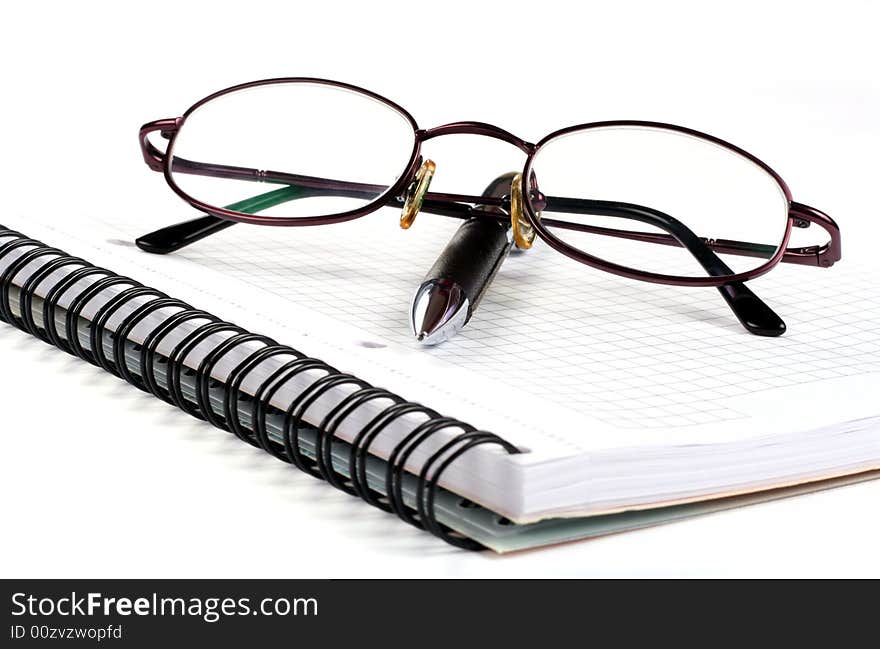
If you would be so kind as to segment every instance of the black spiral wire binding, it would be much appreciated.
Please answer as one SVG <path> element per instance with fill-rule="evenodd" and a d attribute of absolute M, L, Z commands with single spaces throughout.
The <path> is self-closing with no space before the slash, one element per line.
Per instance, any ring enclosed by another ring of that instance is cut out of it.
<path fill-rule="evenodd" d="M 81 343 L 79 333 L 79 325 L 82 314 L 87 304 L 105 290 L 114 286 L 139 286 L 131 279 L 119 276 L 109 276 L 98 280 L 85 289 L 75 297 L 67 309 L 65 324 L 65 333 L 73 354 L 94 365 L 99 365 L 95 359 L 96 352 L 95 348 L 87 349 Z"/>
<path fill-rule="evenodd" d="M 400 403 L 400 398 L 384 388 L 368 387 L 356 391 L 345 398 L 326 415 L 322 423 L 318 426 L 318 430 L 323 431 L 323 435 L 318 437 L 319 442 L 316 448 L 317 469 L 324 479 L 337 488 L 351 495 L 357 495 L 351 478 L 346 479 L 343 475 L 334 470 L 332 463 L 332 447 L 333 439 L 340 424 L 364 404 L 371 400 L 384 399 L 390 399 L 396 403 Z"/>
<path fill-rule="evenodd" d="M 317 461 L 310 460 L 302 453 L 300 441 L 300 433 L 306 412 L 321 396 L 333 388 L 344 385 L 352 384 L 362 388 L 369 386 L 366 382 L 352 375 L 343 373 L 338 373 L 325 376 L 317 380 L 293 400 L 285 413 L 282 428 L 282 434 L 286 455 L 297 468 L 317 478 L 322 478 L 321 474 L 317 467 Z M 322 431 L 318 430 L 318 439 L 322 436 Z"/>
<path fill-rule="evenodd" d="M 41 331 L 35 320 L 33 312 L 33 298 L 39 286 L 55 271 L 67 266 L 78 266 L 83 267 L 89 265 L 85 261 L 77 257 L 69 256 L 60 256 L 46 263 L 30 276 L 21 289 L 19 299 L 19 308 L 23 324 L 26 332 L 39 338 L 45 342 L 51 344 L 47 334 Z"/>
<path fill-rule="evenodd" d="M 0 259 L 14 249 L 37 246 L 44 247 L 42 243 L 29 238 L 18 238 L 0 245 Z M 0 306 L 0 319 L 15 326 L 19 326 L 13 317 L 9 300 L 9 289 L 4 289 Z M 13 277 L 18 271 L 10 272 L 11 268 L 2 274 L 5 275 L 0 279 L 3 283 L 2 286 L 6 286 L 11 283 Z M 17 266 L 14 261 L 12 267 Z M 32 253 L 24 253 L 26 256 Z"/>
<path fill-rule="evenodd" d="M 0 319 L 67 352 L 88 361 L 167 402 L 312 475 L 458 547 L 476 550 L 484 547 L 439 522 L 435 505 L 442 477 L 451 464 L 477 445 L 493 444 L 512 454 L 521 452 L 508 441 L 380 388 L 264 336 L 257 335 L 141 284 L 0 226 L 0 236 L 13 238 L 0 244 L 0 263 L 15 250 L 24 249 L 0 274 Z M 385 466 L 384 493 L 369 485 L 367 464 L 372 445 L 396 420 L 413 415 L 425 418 L 393 447 Z M 390 403 L 356 432 L 348 448 L 347 476 L 334 467 L 334 453 L 339 427 L 369 402 L 384 400 Z M 305 454 L 302 434 L 308 413 L 328 392 L 343 386 L 353 386 L 351 392 L 326 411 L 315 431 L 313 458 Z M 255 342 L 263 346 L 250 352 L 226 375 L 220 410 L 212 404 L 212 390 L 220 385 L 212 376 L 219 362 L 235 348 Z M 429 439 L 442 433 L 440 445 L 422 464 L 415 479 L 415 505 L 407 503 L 404 491 L 408 462 Z M 275 357 L 280 364 L 248 397 L 242 389 L 249 375 Z M 211 337 L 225 335 L 192 370 L 185 365 L 191 353 Z M 284 387 L 296 381 L 309 384 L 282 409 L 273 404 Z M 39 264 L 22 284 L 18 297 L 19 316 L 12 311 L 12 292 L 15 280 L 26 267 Z M 44 290 L 41 327 L 34 315 L 34 298 L 53 276 L 68 270 Z M 139 345 L 132 340 L 132 333 L 149 318 L 157 320 Z M 88 319 L 87 336 L 81 327 L 88 304 L 102 296 L 106 298 Z M 195 397 L 185 396 L 183 375 L 194 378 Z M 281 433 L 273 438 L 268 421 L 271 414 L 280 420 Z M 135 372 L 126 353 L 134 343 L 140 365 Z M 163 341 L 188 329 L 167 353 Z M 58 332 L 57 315 L 64 308 L 64 332 Z M 249 427 L 241 419 L 242 408 L 250 405 Z M 126 309 L 132 310 L 111 328 L 113 318 Z M 157 375 L 158 366 L 165 365 L 164 386 Z M 69 293 L 74 293 L 62 308 L 62 302 Z"/>
<path fill-rule="evenodd" d="M 182 390 L 182 375 L 185 367 L 184 362 L 191 352 L 204 341 L 215 334 L 225 332 L 244 333 L 243 329 L 230 323 L 222 322 L 209 322 L 198 327 L 183 338 L 174 348 L 168 362 L 168 373 L 166 381 L 172 403 L 194 417 L 200 419 L 206 419 L 206 415 L 197 403 L 194 407 L 185 397 Z"/>
<path fill-rule="evenodd" d="M 404 469 L 406 462 L 415 450 L 430 437 L 446 428 L 460 428 L 466 433 L 474 431 L 474 427 L 449 417 L 439 417 L 422 423 L 401 440 L 394 448 L 387 461 L 386 476 L 386 490 L 392 510 L 403 520 L 417 527 L 423 527 L 422 520 L 411 514 L 404 501 L 403 494 L 403 483 Z"/>
<path fill-rule="evenodd" d="M 140 357 L 140 364 L 144 385 L 148 391 L 158 398 L 168 403 L 173 403 L 172 398 L 168 390 L 160 386 L 155 374 L 155 369 L 159 358 L 158 349 L 162 341 L 170 334 L 186 322 L 204 320 L 217 322 L 217 318 L 206 312 L 198 309 L 188 308 L 171 316 L 149 334 L 142 345 Z"/>
<path fill-rule="evenodd" d="M 254 435 L 260 447 L 278 459 L 288 463 L 294 463 L 287 453 L 285 446 L 270 439 L 267 424 L 267 415 L 274 397 L 280 389 L 296 376 L 311 370 L 333 373 L 338 372 L 334 368 L 317 359 L 301 356 L 295 360 L 287 362 L 266 379 L 256 392 L 252 415 Z M 242 438 L 246 441 L 252 441 L 248 438 Z"/>
<path fill-rule="evenodd" d="M 63 254 L 60 250 L 44 247 L 38 247 L 23 254 L 11 264 L 7 268 L 0 276 L 0 313 L 7 322 L 13 323 L 21 329 L 22 321 L 15 316 L 12 311 L 10 295 L 13 278 L 31 262 L 42 256 L 57 255 Z"/>
<path fill-rule="evenodd" d="M 285 345 L 273 344 L 267 344 L 267 346 L 251 354 L 232 369 L 226 380 L 228 388 L 224 391 L 223 414 L 228 430 L 244 441 L 256 447 L 261 447 L 260 443 L 244 426 L 241 421 L 239 405 L 242 386 L 245 380 L 250 373 L 265 361 L 272 357 L 292 355 L 295 351 Z"/>
<path fill-rule="evenodd" d="M 93 317 L 89 336 L 90 344 L 94 359 L 98 366 L 120 378 L 122 377 L 116 357 L 112 362 L 107 358 L 104 348 L 104 336 L 107 325 L 114 314 L 134 298 L 147 295 L 151 295 L 158 299 L 166 297 L 164 293 L 148 287 L 140 286 L 135 286 L 124 290 L 109 300 L 97 311 Z"/>
<path fill-rule="evenodd" d="M 120 377 L 144 392 L 150 392 L 142 378 L 134 373 L 129 366 L 125 354 L 125 346 L 137 326 L 150 315 L 164 308 L 178 307 L 184 310 L 191 309 L 189 305 L 174 298 L 158 298 L 150 301 L 136 308 L 120 326 L 117 330 L 113 342 L 113 354 L 114 364 L 118 371 Z"/>
<path fill-rule="evenodd" d="M 265 336 L 245 332 L 234 335 L 219 344 L 206 355 L 196 372 L 196 399 L 200 410 L 207 421 L 217 427 L 230 432 L 227 415 L 224 408 L 224 414 L 222 418 L 217 416 L 210 402 L 210 396 L 211 378 L 214 368 L 220 359 L 235 347 L 250 342 L 259 342 L 269 347 L 277 344 L 274 340 Z"/>
<path fill-rule="evenodd" d="M 110 271 L 96 267 L 86 266 L 73 271 L 52 288 L 44 300 L 43 309 L 43 319 L 46 336 L 51 344 L 70 354 L 75 355 L 72 346 L 68 342 L 66 338 L 62 338 L 58 332 L 55 316 L 57 307 L 64 294 L 80 281 L 93 276 L 111 276 Z"/>
<path fill-rule="evenodd" d="M 427 530 L 451 544 L 465 549 L 478 550 L 483 548 L 478 543 L 451 530 L 448 526 L 442 525 L 436 519 L 435 501 L 440 478 L 447 468 L 459 457 L 474 447 L 485 444 L 494 444 L 499 445 L 510 454 L 516 454 L 520 451 L 513 445 L 496 434 L 482 431 L 470 431 L 453 439 L 445 444 L 426 461 L 419 474 L 416 498 L 419 519 Z M 439 465 L 429 479 L 430 468 L 439 461 Z"/>
<path fill-rule="evenodd" d="M 420 404 L 410 402 L 400 399 L 400 401 L 391 406 L 375 417 L 354 438 L 349 458 L 349 466 L 352 482 L 352 487 L 356 494 L 368 503 L 389 513 L 394 512 L 389 495 L 385 495 L 370 488 L 367 479 L 367 460 L 369 449 L 373 442 L 387 427 L 393 421 L 408 414 L 417 413 L 425 414 L 429 419 L 441 417 L 437 412 Z"/>

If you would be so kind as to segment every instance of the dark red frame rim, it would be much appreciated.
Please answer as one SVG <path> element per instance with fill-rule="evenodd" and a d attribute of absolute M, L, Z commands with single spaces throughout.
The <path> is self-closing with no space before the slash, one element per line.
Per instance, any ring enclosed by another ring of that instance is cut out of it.
<path fill-rule="evenodd" d="M 781 261 L 789 244 L 794 220 L 791 214 L 792 200 L 791 191 L 779 174 L 763 161 L 739 147 L 712 135 L 685 127 L 666 123 L 641 120 L 607 120 L 570 126 L 554 131 L 537 142 L 533 151 L 528 155 L 522 174 L 524 205 L 527 218 L 543 241 L 556 251 L 578 262 L 622 277 L 655 283 L 694 287 L 705 286 L 710 287 L 753 279 L 767 273 Z M 636 269 L 609 261 L 582 251 L 567 244 L 547 229 L 536 215 L 526 183 L 531 174 L 534 158 L 543 146 L 555 139 L 575 132 L 620 126 L 651 128 L 675 132 L 705 140 L 739 155 L 768 173 L 780 188 L 787 203 L 787 219 L 782 241 L 779 245 L 775 255 L 762 265 L 748 271 L 724 277 L 722 282 L 713 277 L 696 277 L 660 274 Z"/>
<path fill-rule="evenodd" d="M 383 206 L 388 197 L 402 192 L 409 184 L 418 167 L 421 143 L 419 127 L 411 114 L 396 103 L 372 91 L 347 83 L 324 79 L 308 77 L 283 77 L 252 81 L 235 85 L 213 93 L 199 100 L 188 108 L 183 115 L 175 120 L 175 127 L 168 144 L 163 162 L 163 174 L 167 183 L 175 193 L 195 208 L 217 217 L 240 222 L 276 226 L 297 226 L 320 225 L 346 222 L 370 214 Z M 258 215 L 246 215 L 207 204 L 192 197 L 178 186 L 171 172 L 174 146 L 178 135 L 190 114 L 209 101 L 231 93 L 256 87 L 286 83 L 307 83 L 335 87 L 359 93 L 386 105 L 406 118 L 413 130 L 413 148 L 408 162 L 398 180 L 372 202 L 357 209 L 330 215 L 292 219 L 282 219 L 275 217 L 262 217 Z"/>
<path fill-rule="evenodd" d="M 324 225 L 349 221 L 368 215 L 387 205 L 389 196 L 401 195 L 411 182 L 420 164 L 421 143 L 426 140 L 453 133 L 467 133 L 497 138 L 514 145 L 527 154 L 522 176 L 525 213 L 540 238 L 557 252 L 588 266 L 627 278 L 668 285 L 716 287 L 725 284 L 753 279 L 767 273 L 781 261 L 789 244 L 794 218 L 792 214 L 792 195 L 786 183 L 776 171 L 754 155 L 722 139 L 694 129 L 667 123 L 641 120 L 615 120 L 583 123 L 556 130 L 533 144 L 491 124 L 465 121 L 439 126 L 426 131 L 419 128 L 411 114 L 398 104 L 377 93 L 349 83 L 313 77 L 279 77 L 237 84 L 215 92 L 195 102 L 182 115 L 174 120 L 163 161 L 163 174 L 167 183 L 176 194 L 196 209 L 216 217 L 238 222 L 281 227 L 292 226 Z M 675 132 L 702 139 L 735 153 L 768 173 L 780 188 L 788 204 L 788 215 L 783 239 L 773 257 L 755 269 L 721 278 L 668 275 L 640 270 L 605 260 L 570 246 L 544 227 L 533 208 L 526 183 L 530 175 L 534 159 L 541 147 L 559 137 L 575 132 L 617 126 L 645 127 Z M 396 183 L 369 203 L 357 209 L 335 214 L 291 219 L 243 214 L 207 204 L 192 197 L 178 186 L 171 173 L 174 146 L 178 135 L 188 116 L 207 102 L 227 94 L 256 87 L 287 83 L 306 83 L 331 86 L 362 94 L 387 106 L 406 118 L 413 130 L 413 148 L 407 164 Z"/>

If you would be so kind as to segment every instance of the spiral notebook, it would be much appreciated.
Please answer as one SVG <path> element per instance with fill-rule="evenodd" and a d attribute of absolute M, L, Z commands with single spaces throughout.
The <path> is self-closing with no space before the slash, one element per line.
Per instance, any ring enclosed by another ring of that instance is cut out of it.
<path fill-rule="evenodd" d="M 126 380 L 348 493 L 460 546 L 505 552 L 621 531 L 875 476 L 880 463 L 880 298 L 876 295 L 877 269 L 852 262 L 830 271 L 780 268 L 761 284 L 790 323 L 782 339 L 757 339 L 742 332 L 723 307 L 702 291 L 677 291 L 610 278 L 585 277 L 576 264 L 567 267 L 541 247 L 508 261 L 468 329 L 451 344 L 427 350 L 413 345 L 404 320 L 410 291 L 451 232 L 449 224 L 429 221 L 403 236 L 390 219 L 367 218 L 339 227 L 302 229 L 287 238 L 268 228 L 237 227 L 175 255 L 158 257 L 139 252 L 131 243 L 138 231 L 98 221 L 67 228 L 30 221 L 16 231 L 0 230 L 0 318 Z M 804 282 L 808 274 L 812 296 L 822 298 L 822 315 L 791 288 Z"/>

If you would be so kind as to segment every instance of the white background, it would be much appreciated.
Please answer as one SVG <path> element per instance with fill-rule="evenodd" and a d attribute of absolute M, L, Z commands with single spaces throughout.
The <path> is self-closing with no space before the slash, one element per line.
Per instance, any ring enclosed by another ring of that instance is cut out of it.
<path fill-rule="evenodd" d="M 826 209 L 845 226 L 877 221 L 879 87 L 876 75 L 878 10 L 869 2 L 740 2 L 727 8 L 709 3 L 454 2 L 346 3 L 316 2 L 15 3 L 5 9 L 0 34 L 3 216 L 73 219 L 89 213 L 144 223 L 144 231 L 191 214 L 141 161 L 135 138 L 140 123 L 177 115 L 198 98 L 236 82 L 274 76 L 317 76 L 344 80 L 373 89 L 404 105 L 424 128 L 465 118 L 492 122 L 532 141 L 563 125 L 618 117 L 682 123 L 735 142 L 771 163 L 787 180 L 796 199 Z M 0 538 L 1 576 L 180 577 L 690 575 L 880 575 L 879 483 L 870 483 L 638 532 L 508 557 L 458 552 L 136 391 L 123 383 L 3 325 L 0 332 L 0 483 L 4 532 Z M 429 154 L 438 163 L 437 190 L 476 191 L 499 172 L 497 157 L 518 155 L 472 137 L 449 137 L 435 143 Z"/>

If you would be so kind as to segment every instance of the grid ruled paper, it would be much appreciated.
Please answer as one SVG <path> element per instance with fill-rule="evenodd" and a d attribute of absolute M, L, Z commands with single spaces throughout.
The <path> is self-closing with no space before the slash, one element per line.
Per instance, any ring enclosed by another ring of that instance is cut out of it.
<path fill-rule="evenodd" d="M 439 362 L 453 364 L 487 380 L 513 386 L 526 401 L 530 396 L 569 408 L 622 429 L 670 428 L 742 420 L 754 415 L 748 397 L 833 379 L 880 373 L 880 275 L 877 265 L 847 258 L 830 270 L 783 264 L 749 286 L 785 319 L 789 331 L 779 339 L 753 336 L 744 331 L 715 289 L 662 286 L 618 278 L 568 260 L 539 242 L 532 250 L 509 257 L 467 327 L 451 342 L 420 351 Z M 418 348 L 409 329 L 408 314 L 412 294 L 459 222 L 422 213 L 410 231 L 399 230 L 396 212 L 384 210 L 354 222 L 332 226 L 287 229 L 237 226 L 175 254 L 200 266 L 269 292 L 283 303 L 308 304 L 311 309 L 359 328 L 373 344 Z M 658 254 L 668 254 L 668 247 L 656 246 Z"/>

